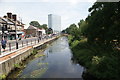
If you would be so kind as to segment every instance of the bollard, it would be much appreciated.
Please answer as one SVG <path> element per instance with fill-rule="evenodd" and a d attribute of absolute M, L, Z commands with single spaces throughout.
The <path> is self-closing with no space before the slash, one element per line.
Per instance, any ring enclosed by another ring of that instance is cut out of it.
<path fill-rule="evenodd" d="M 28 46 L 28 42 L 27 40 L 27 44 Z"/>
<path fill-rule="evenodd" d="M 9 51 L 11 51 L 11 43 L 9 43 Z"/>
<path fill-rule="evenodd" d="M 39 44 L 39 40 L 38 38 L 38 42 Z"/>
<path fill-rule="evenodd" d="M 28 41 L 26 41 L 27 47 L 28 45 Z"/>
<path fill-rule="evenodd" d="M 18 49 L 18 42 L 16 42 L 16 49 Z"/>
<path fill-rule="evenodd" d="M 23 46 L 23 40 L 22 42 L 22 48 Z"/>
<path fill-rule="evenodd" d="M 31 46 L 32 44 L 32 39 L 31 41 Z"/>
<path fill-rule="evenodd" d="M 36 38 L 35 40 L 35 45 L 36 43 Z"/>

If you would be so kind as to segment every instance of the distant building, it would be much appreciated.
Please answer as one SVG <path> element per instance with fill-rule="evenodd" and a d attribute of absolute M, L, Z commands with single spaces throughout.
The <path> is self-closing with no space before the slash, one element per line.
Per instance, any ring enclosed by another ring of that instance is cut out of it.
<path fill-rule="evenodd" d="M 26 29 L 25 30 L 26 37 L 33 36 L 33 37 L 37 36 L 37 28 L 31 25 Z"/>
<path fill-rule="evenodd" d="M 40 29 L 31 25 L 25 30 L 26 36 L 27 37 L 32 37 L 30 36 L 35 37 L 41 37 L 41 36 L 46 34 L 45 31 L 45 29 Z"/>
<path fill-rule="evenodd" d="M 45 35 L 46 33 L 45 29 L 41 28 L 43 29 L 38 29 L 39 34 L 41 32 L 42 35 Z"/>
<path fill-rule="evenodd" d="M 61 17 L 57 15 L 51 14 L 49 14 L 48 17 L 48 27 L 53 29 L 53 33 L 57 33 L 61 31 Z"/>

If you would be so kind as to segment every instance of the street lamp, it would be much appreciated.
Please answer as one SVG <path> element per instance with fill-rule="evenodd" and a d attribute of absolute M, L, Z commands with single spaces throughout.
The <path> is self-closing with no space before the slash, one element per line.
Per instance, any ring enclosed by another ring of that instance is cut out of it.
<path fill-rule="evenodd" d="M 16 24 L 17 20 L 16 14 L 11 16 L 13 17 L 13 19 L 15 22 L 15 32 L 16 44 L 16 49 L 18 49 L 18 45 L 17 36 L 17 22 Z"/>

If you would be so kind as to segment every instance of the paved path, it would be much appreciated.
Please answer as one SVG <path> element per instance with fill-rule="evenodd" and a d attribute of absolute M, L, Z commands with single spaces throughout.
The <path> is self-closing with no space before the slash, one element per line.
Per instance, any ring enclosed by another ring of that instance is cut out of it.
<path fill-rule="evenodd" d="M 32 48 L 32 46 L 28 46 L 28 47 L 23 48 L 16 51 L 5 56 L 1 57 L 0 58 L 0 62 L 4 61 L 11 58 L 12 56 L 16 55 L 20 52 L 22 52 L 28 49 Z"/>
<path fill-rule="evenodd" d="M 35 43 L 31 45 L 31 43 L 28 45 L 20 48 L 16 50 L 11 51 L 7 51 L 3 53 L 2 54 L 1 56 L 0 54 L 0 64 L 3 60 L 4 61 L 11 58 L 12 57 L 19 54 L 20 52 L 24 51 L 33 47 L 37 47 L 36 46 L 44 44 L 44 43 L 49 41 L 55 38 L 56 37 L 45 40 L 41 40 L 39 43 Z"/>
<path fill-rule="evenodd" d="M 29 38 L 22 40 L 18 41 L 18 47 L 19 49 L 25 47 L 26 46 L 33 45 L 37 43 L 38 43 L 38 38 L 36 37 L 31 37 L 33 38 Z M 16 40 L 9 40 L 7 43 L 6 48 L 4 53 L 2 47 L 1 48 L 1 53 L 0 58 L 2 54 L 3 55 L 12 51 L 16 50 Z"/>
<path fill-rule="evenodd" d="M 31 38 L 21 39 L 23 40 L 19 40 L 17 41 L 28 40 L 33 39 L 37 39 L 37 37 L 29 37 Z M 9 43 L 16 42 L 16 40 L 8 40 L 7 42 Z"/>

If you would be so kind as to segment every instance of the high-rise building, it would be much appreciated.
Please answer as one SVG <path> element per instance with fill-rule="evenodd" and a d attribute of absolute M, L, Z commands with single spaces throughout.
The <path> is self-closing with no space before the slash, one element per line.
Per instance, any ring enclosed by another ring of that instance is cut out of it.
<path fill-rule="evenodd" d="M 61 30 L 61 17 L 57 15 L 51 14 L 49 14 L 48 17 L 48 27 L 53 29 L 53 32 L 56 33 L 60 32 Z"/>

